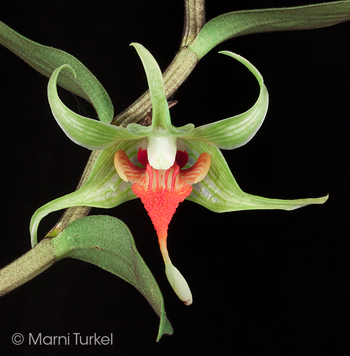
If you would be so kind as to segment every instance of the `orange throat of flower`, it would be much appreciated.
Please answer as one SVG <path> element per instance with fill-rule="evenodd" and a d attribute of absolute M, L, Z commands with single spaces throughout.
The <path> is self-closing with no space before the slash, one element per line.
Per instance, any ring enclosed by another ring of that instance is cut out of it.
<path fill-rule="evenodd" d="M 145 163 L 146 167 L 142 168 L 136 166 L 129 160 L 124 151 L 120 150 L 115 153 L 114 164 L 119 175 L 123 180 L 132 182 L 132 189 L 136 196 L 140 198 L 155 228 L 163 258 L 166 266 L 166 270 L 169 281 L 180 298 L 188 305 L 192 303 L 192 297 L 189 299 L 188 295 L 180 296 L 177 289 L 173 284 L 179 284 L 177 273 L 181 275 L 171 263 L 167 249 L 167 236 L 168 226 L 180 202 L 181 202 L 192 193 L 192 185 L 204 179 L 210 167 L 210 156 L 206 153 L 202 153 L 195 164 L 191 167 L 187 169 L 181 170 L 177 161 L 168 170 L 157 170 L 151 167 L 147 160 L 140 163 Z M 168 275 L 172 269 L 172 276 Z M 182 162 L 178 162 L 182 165 L 187 164 Z M 143 150 L 139 156 L 142 156 Z"/>
<path fill-rule="evenodd" d="M 166 241 L 168 226 L 180 202 L 190 195 L 192 188 L 179 174 L 180 169 L 176 162 L 175 162 L 173 166 L 167 170 L 159 171 L 154 169 L 147 163 L 145 175 L 139 182 L 132 185 L 132 189 L 136 196 L 140 198 L 145 208 L 149 215 L 157 233 L 160 246 L 164 248 Z"/>

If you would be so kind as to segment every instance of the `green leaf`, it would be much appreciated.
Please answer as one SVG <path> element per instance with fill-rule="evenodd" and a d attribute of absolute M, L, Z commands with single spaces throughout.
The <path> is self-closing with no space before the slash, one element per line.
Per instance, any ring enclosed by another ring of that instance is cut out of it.
<path fill-rule="evenodd" d="M 268 93 L 263 81 L 263 78 L 257 69 L 248 61 L 244 58 L 231 52 L 223 51 L 221 53 L 236 59 L 245 65 L 254 75 L 258 81 L 260 86 L 260 91 L 258 99 L 251 109 L 239 115 L 209 124 L 200 126 L 195 128 L 190 132 L 180 136 L 181 137 L 187 140 L 198 140 L 206 142 L 209 144 L 222 149 L 231 149 L 239 147 L 245 144 L 253 137 L 260 127 L 266 115 L 268 107 Z"/>
<path fill-rule="evenodd" d="M 291 200 L 277 199 L 271 199 L 253 195 L 243 192 L 238 185 L 231 172 L 224 157 L 218 148 L 209 145 L 203 142 L 197 141 L 183 141 L 187 145 L 186 149 L 190 157 L 190 161 L 196 161 L 202 152 L 207 152 L 211 157 L 211 165 L 208 174 L 204 180 L 194 185 L 191 195 L 187 199 L 197 203 L 215 212 L 223 212 L 247 210 L 257 210 L 262 209 L 267 210 L 272 209 L 293 210 L 311 204 L 322 204 L 327 200 L 328 196 L 318 198 L 296 199 Z"/>
<path fill-rule="evenodd" d="M 325 27 L 333 25 L 350 20 L 350 1 L 336 1 L 332 2 L 296 7 L 240 11 L 227 13 L 217 17 L 206 23 L 199 33 L 195 41 L 189 47 L 200 59 L 213 48 L 217 45 L 231 38 L 254 33 L 275 31 L 294 30 L 300 30 Z"/>
<path fill-rule="evenodd" d="M 128 140 L 139 140 L 140 137 L 129 132 L 126 128 L 109 124 L 81 116 L 77 114 L 64 105 L 58 96 L 56 83 L 60 73 L 71 72 L 75 75 L 74 69 L 68 65 L 63 65 L 53 71 L 48 84 L 48 98 L 51 110 L 58 124 L 69 138 L 74 142 L 86 148 L 93 150 L 100 150 L 112 145 L 119 141 Z"/>
<path fill-rule="evenodd" d="M 113 217 L 100 215 L 101 216 L 89 216 L 78 219 L 73 222 L 57 237 L 52 240 L 56 255 L 58 259 L 69 257 L 85 261 L 91 263 L 112 273 L 134 286 L 143 295 L 160 318 L 160 322 L 157 341 L 165 334 L 173 334 L 173 329 L 166 315 L 163 298 L 157 283 L 152 274 L 138 252 L 135 245 L 131 232 L 123 222 Z"/>
<path fill-rule="evenodd" d="M 142 141 L 138 144 L 133 141 L 124 141 L 103 150 L 99 155 L 97 159 L 86 183 L 79 189 L 71 193 L 53 200 L 44 205 L 35 211 L 31 219 L 30 224 L 31 243 L 34 247 L 37 243 L 37 231 L 40 221 L 47 215 L 52 212 L 75 206 L 84 206 L 104 208 L 112 208 L 126 201 L 137 198 L 131 189 L 131 184 L 122 180 L 117 173 L 113 163 L 115 152 L 120 149 L 125 151 L 129 158 L 135 161 L 137 156 L 137 151 Z"/>
<path fill-rule="evenodd" d="M 91 72 L 77 59 L 71 55 L 61 50 L 52 47 L 44 46 L 28 39 L 13 30 L 0 21 L 0 43 L 6 47 L 46 77 L 50 77 L 54 70 L 64 64 L 68 64 L 74 68 L 77 74 L 76 80 L 72 74 L 67 71 L 58 79 L 58 84 L 71 92 L 83 98 L 92 104 L 95 109 L 99 119 L 103 122 L 108 123 L 112 121 L 114 114 L 113 105 L 107 93 L 101 84 Z"/>

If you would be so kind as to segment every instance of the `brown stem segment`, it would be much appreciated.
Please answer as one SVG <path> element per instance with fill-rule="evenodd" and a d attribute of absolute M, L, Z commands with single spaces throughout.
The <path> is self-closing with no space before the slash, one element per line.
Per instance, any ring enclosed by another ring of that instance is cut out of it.
<path fill-rule="evenodd" d="M 51 239 L 47 238 L 42 241 L 32 249 L 7 266 L 0 270 L 0 296 L 2 296 L 37 276 L 52 265 L 58 260 L 55 254 L 53 245 Z"/>

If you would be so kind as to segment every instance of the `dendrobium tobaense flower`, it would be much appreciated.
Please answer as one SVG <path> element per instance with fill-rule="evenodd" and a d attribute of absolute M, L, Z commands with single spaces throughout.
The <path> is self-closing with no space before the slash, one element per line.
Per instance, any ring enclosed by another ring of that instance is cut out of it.
<path fill-rule="evenodd" d="M 50 107 L 56 120 L 68 137 L 78 144 L 92 150 L 101 150 L 87 181 L 79 190 L 52 201 L 37 210 L 32 217 L 31 226 L 32 245 L 37 244 L 37 230 L 40 220 L 50 212 L 74 206 L 85 206 L 109 208 L 114 207 L 125 201 L 139 197 L 148 213 L 156 230 L 168 280 L 179 298 L 187 305 L 192 304 L 192 296 L 186 280 L 172 264 L 167 249 L 168 226 L 179 203 L 186 199 L 198 203 L 215 212 L 260 209 L 278 209 L 291 210 L 310 204 L 322 204 L 328 197 L 290 200 L 271 199 L 247 194 L 240 189 L 219 149 L 232 149 L 242 146 L 252 138 L 260 127 L 265 117 L 268 106 L 268 93 L 261 75 L 253 65 L 241 56 L 225 51 L 221 53 L 238 60 L 254 74 L 260 86 L 259 97 L 251 109 L 239 115 L 209 124 L 197 127 L 191 124 L 180 127 L 173 126 L 171 122 L 168 103 L 165 95 L 162 74 L 157 63 L 150 53 L 141 44 L 133 44 L 142 61 L 146 74 L 152 101 L 152 122 L 150 126 L 144 126 L 134 123 L 121 127 L 80 116 L 65 106 L 58 97 L 56 83 L 60 72 L 64 71 L 66 75 L 75 74 L 74 69 L 67 65 L 61 66 L 53 72 L 48 85 L 48 95 Z"/>

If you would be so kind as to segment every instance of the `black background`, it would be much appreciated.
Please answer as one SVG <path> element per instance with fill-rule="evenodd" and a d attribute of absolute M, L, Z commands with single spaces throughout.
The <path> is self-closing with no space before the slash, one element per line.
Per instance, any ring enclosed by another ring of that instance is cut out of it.
<path fill-rule="evenodd" d="M 174 327 L 174 336 L 165 336 L 156 344 L 158 318 L 139 293 L 120 279 L 92 265 L 74 260 L 63 260 L 33 280 L 0 299 L 1 334 L 0 348 L 10 355 L 72 355 L 79 351 L 86 355 L 183 355 L 204 354 L 267 355 L 346 355 L 348 348 L 348 318 L 344 310 L 349 300 L 348 260 L 349 138 L 349 23 L 328 28 L 306 31 L 259 34 L 233 39 L 215 48 L 204 58 L 174 97 L 179 103 L 171 112 L 173 124 L 178 126 L 191 122 L 198 126 L 246 111 L 257 98 L 258 86 L 252 75 L 239 63 L 216 53 L 220 50 L 231 50 L 244 56 L 258 68 L 264 77 L 270 96 L 270 107 L 265 123 L 252 141 L 244 147 L 224 153 L 235 177 L 243 190 L 261 196 L 291 199 L 331 195 L 324 206 L 310 206 L 294 211 L 255 211 L 215 214 L 191 202 L 182 203 L 170 224 L 169 251 L 174 263 L 187 278 L 194 296 L 193 306 L 184 307 L 167 283 L 154 229 L 140 202 L 136 199 L 110 210 L 93 209 L 92 214 L 108 214 L 122 219 L 133 233 L 138 249 L 155 276 L 164 295 L 167 314 Z M 163 70 L 168 65 L 179 47 L 183 23 L 183 1 L 67 1 L 13 2 L 1 5 L 0 19 L 20 33 L 37 42 L 62 49 L 77 57 L 96 75 L 111 97 L 116 113 L 121 112 L 147 88 L 144 72 L 134 49 L 127 46 L 132 42 L 142 43 L 154 55 Z M 47 79 L 36 72 L 5 48 L 0 47 L 1 88 L 2 198 L 0 263 L 3 267 L 30 249 L 28 226 L 32 213 L 44 203 L 74 190 L 89 155 L 88 151 L 67 139 L 52 117 L 46 97 Z M 16 332 L 49 335 L 65 335 L 76 332 L 86 335 L 114 333 L 114 345 L 91 347 L 11 345 L 11 335 Z M 236 1 L 207 1 L 207 20 L 227 11 L 307 4 L 302 1 Z M 63 92 L 62 97 L 78 113 L 94 117 L 94 111 L 83 101 Z M 59 211 L 42 220 L 39 232 L 42 237 L 61 216 Z"/>

